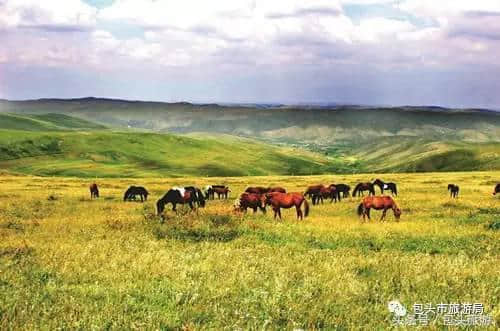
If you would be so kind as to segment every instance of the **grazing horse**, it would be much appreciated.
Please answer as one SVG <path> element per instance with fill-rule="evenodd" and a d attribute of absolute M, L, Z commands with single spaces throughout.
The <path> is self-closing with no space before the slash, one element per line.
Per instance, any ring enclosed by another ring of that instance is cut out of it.
<path fill-rule="evenodd" d="M 397 195 L 397 187 L 395 183 L 391 182 L 383 182 L 382 180 L 378 179 L 376 179 L 373 183 L 373 185 L 378 185 L 381 191 L 381 194 L 384 194 L 384 190 L 390 190 L 392 195 L 398 196 Z"/>
<path fill-rule="evenodd" d="M 359 205 L 357 211 L 359 217 L 363 216 L 363 221 L 365 221 L 365 217 L 368 217 L 368 220 L 371 220 L 370 215 L 370 209 L 372 208 L 376 210 L 383 210 L 382 217 L 381 215 L 380 221 L 384 220 L 386 213 L 388 209 L 392 209 L 396 220 L 399 220 L 402 213 L 400 209 L 395 202 L 392 197 L 388 196 L 367 196 L 369 197 L 364 197 L 362 201 Z"/>
<path fill-rule="evenodd" d="M 141 202 L 146 201 L 149 194 L 149 193 L 144 187 L 138 186 L 130 186 L 127 190 L 124 195 L 124 201 L 129 201 L 134 200 L 136 199 L 136 195 L 139 195 L 141 199 Z"/>
<path fill-rule="evenodd" d="M 269 192 L 269 188 L 263 187 L 248 187 L 245 191 L 246 193 L 250 193 L 257 194 L 261 195 Z"/>
<path fill-rule="evenodd" d="M 172 203 L 173 208 L 171 209 L 176 212 L 176 204 L 188 204 L 192 211 L 195 207 L 194 204 L 195 200 L 193 195 L 193 191 L 182 188 L 174 187 L 166 192 L 166 193 L 162 198 L 158 200 L 156 204 L 157 208 L 157 215 L 161 216 L 165 208 L 168 203 Z"/>
<path fill-rule="evenodd" d="M 193 201 L 194 202 L 199 206 L 197 207 L 205 207 L 205 203 L 206 204 L 205 198 L 202 192 L 199 188 L 192 186 L 187 186 L 189 187 L 184 187 L 184 190 L 189 191 L 191 194 Z M 174 189 L 181 189 L 183 188 L 174 187 Z"/>
<path fill-rule="evenodd" d="M 307 201 L 304 196 L 300 193 L 289 193 L 274 192 L 265 194 L 265 201 L 266 205 L 271 205 L 274 211 L 275 220 L 278 215 L 281 220 L 281 208 L 287 209 L 295 206 L 297 214 L 297 219 L 302 219 L 308 216 L 309 212 L 309 205 Z M 304 212 L 302 212 L 301 207 L 302 204 L 304 204 Z"/>
<path fill-rule="evenodd" d="M 340 192 L 338 188 L 338 185 L 334 184 L 332 184 L 328 187 L 331 191 L 331 202 L 333 202 L 335 200 L 336 203 L 337 201 L 340 202 L 341 201 L 341 197 Z"/>
<path fill-rule="evenodd" d="M 369 195 L 370 195 L 374 196 L 375 194 L 374 187 L 372 183 L 368 182 L 364 183 L 360 183 L 356 185 L 353 191 L 352 196 L 355 197 L 356 195 L 360 196 L 364 196 L 364 191 L 369 191 Z"/>
<path fill-rule="evenodd" d="M 228 199 L 229 192 L 231 192 L 231 190 L 227 187 L 214 187 L 213 190 L 214 193 L 218 193 L 217 194 L 219 200 L 221 197 L 221 195 L 223 199 Z"/>
<path fill-rule="evenodd" d="M 261 195 L 253 193 L 248 193 L 244 192 L 246 193 L 242 193 L 238 201 L 237 207 L 241 211 L 245 212 L 246 213 L 248 208 L 249 208 L 253 209 L 254 213 L 256 212 L 258 207 L 265 215 L 266 211 L 266 203 L 265 205 L 266 200 L 264 195 Z"/>
<path fill-rule="evenodd" d="M 349 195 L 350 190 L 350 186 L 345 184 L 335 184 L 336 188 L 340 195 L 341 192 L 343 196 L 343 198 L 348 198 L 350 194 Z"/>
<path fill-rule="evenodd" d="M 450 197 L 457 198 L 459 191 L 459 186 L 457 185 L 452 184 L 448 184 L 448 191 L 450 191 Z"/>
<path fill-rule="evenodd" d="M 322 189 L 325 189 L 325 186 L 321 184 L 317 185 L 309 186 L 304 193 L 305 198 L 306 197 L 310 197 L 313 205 L 318 204 L 320 199 Z"/>
<path fill-rule="evenodd" d="M 94 183 L 89 186 L 89 187 L 91 198 L 99 198 L 99 191 L 98 187 L 96 183 Z"/>
<path fill-rule="evenodd" d="M 498 183 L 498 185 L 497 183 L 494 189 L 493 194 L 493 195 L 497 195 L 495 194 L 500 193 L 500 183 Z"/>
<path fill-rule="evenodd" d="M 225 185 L 206 185 L 204 189 L 205 199 L 209 200 L 210 199 L 215 199 L 215 189 L 223 188 L 227 188 L 226 187 Z"/>

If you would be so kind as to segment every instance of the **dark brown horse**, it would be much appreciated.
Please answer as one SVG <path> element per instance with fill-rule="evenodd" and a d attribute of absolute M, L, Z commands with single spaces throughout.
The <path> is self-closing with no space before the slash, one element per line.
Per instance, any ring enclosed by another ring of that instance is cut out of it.
<path fill-rule="evenodd" d="M 450 191 L 450 197 L 457 198 L 458 196 L 459 190 L 459 186 L 457 185 L 452 184 L 448 184 L 448 191 Z"/>
<path fill-rule="evenodd" d="M 342 193 L 343 197 L 344 198 L 348 198 L 350 194 L 350 186 L 345 184 L 333 184 L 331 185 L 335 185 L 339 194 Z"/>
<path fill-rule="evenodd" d="M 281 207 L 286 209 L 296 207 L 297 219 L 302 219 L 308 216 L 309 212 L 309 205 L 307 201 L 304 196 L 300 193 L 289 193 L 274 192 L 265 194 L 265 201 L 266 205 L 271 205 L 274 211 L 275 220 L 278 215 L 281 220 Z M 302 204 L 304 204 L 304 212 L 302 212 L 301 207 Z"/>
<path fill-rule="evenodd" d="M 498 185 L 497 183 L 494 189 L 493 194 L 493 195 L 497 195 L 495 194 L 500 193 L 500 183 L 498 183 Z"/>
<path fill-rule="evenodd" d="M 325 189 L 325 186 L 321 184 L 317 184 L 319 185 L 313 185 L 308 187 L 304 193 L 304 196 L 307 197 L 311 198 L 313 206 L 314 205 L 318 203 L 319 203 L 320 198 L 321 194 L 321 191 Z"/>
<path fill-rule="evenodd" d="M 399 220 L 402 213 L 400 209 L 397 205 L 393 198 L 389 196 L 367 196 L 369 197 L 364 197 L 362 201 L 359 205 L 357 211 L 359 217 L 363 216 L 363 221 L 365 221 L 365 217 L 368 217 L 368 220 L 370 220 L 370 209 L 383 210 L 382 217 L 381 215 L 380 221 L 384 220 L 386 213 L 388 209 L 392 209 L 394 213 L 396 220 Z"/>
<path fill-rule="evenodd" d="M 248 193 L 244 192 L 246 193 L 242 193 L 235 207 L 242 211 L 246 213 L 248 208 L 249 208 L 253 209 L 254 213 L 259 209 L 265 214 L 266 213 L 265 196 L 263 195 L 256 194 L 252 193 Z"/>
<path fill-rule="evenodd" d="M 228 187 L 215 187 L 211 190 L 213 190 L 213 192 L 217 194 L 219 200 L 222 196 L 223 199 L 227 199 L 229 194 L 231 191 Z"/>
<path fill-rule="evenodd" d="M 124 195 L 124 201 L 130 201 L 135 200 L 137 195 L 139 195 L 141 200 L 141 202 L 146 201 L 149 194 L 149 193 L 144 187 L 138 186 L 130 186 L 127 190 Z"/>
<path fill-rule="evenodd" d="M 96 183 L 94 183 L 89 186 L 89 187 L 91 198 L 98 198 L 99 196 L 99 191 L 98 187 Z"/>
<path fill-rule="evenodd" d="M 366 183 L 360 183 L 356 185 L 353 191 L 352 196 L 355 197 L 356 195 L 360 196 L 364 196 L 364 191 L 369 191 L 369 195 L 375 196 L 375 193 L 373 184 L 369 182 L 364 182 Z"/>

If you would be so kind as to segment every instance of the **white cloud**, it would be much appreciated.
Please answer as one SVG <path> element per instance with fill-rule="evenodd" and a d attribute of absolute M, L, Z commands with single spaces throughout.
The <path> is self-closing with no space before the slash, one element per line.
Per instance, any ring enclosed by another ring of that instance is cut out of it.
<path fill-rule="evenodd" d="M 24 27 L 33 28 L 52 29 L 57 30 L 90 28 L 95 24 L 97 12 L 95 8 L 90 6 L 79 0 L 66 0 L 62 1 L 54 0 L 45 0 L 41 1 L 33 0 L 7 0 L 0 3 L 0 27 L 9 28 Z"/>

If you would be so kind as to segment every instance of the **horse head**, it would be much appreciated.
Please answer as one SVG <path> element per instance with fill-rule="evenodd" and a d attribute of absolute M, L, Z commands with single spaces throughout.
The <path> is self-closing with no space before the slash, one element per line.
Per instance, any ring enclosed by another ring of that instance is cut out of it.
<path fill-rule="evenodd" d="M 394 215 L 397 220 L 399 220 L 402 213 L 401 209 L 399 207 L 395 206 L 393 210 L 394 210 Z"/>
<path fill-rule="evenodd" d="M 161 216 L 163 212 L 165 207 L 165 203 L 164 203 L 163 199 L 159 199 L 156 204 L 157 208 L 157 215 L 160 216 Z"/>

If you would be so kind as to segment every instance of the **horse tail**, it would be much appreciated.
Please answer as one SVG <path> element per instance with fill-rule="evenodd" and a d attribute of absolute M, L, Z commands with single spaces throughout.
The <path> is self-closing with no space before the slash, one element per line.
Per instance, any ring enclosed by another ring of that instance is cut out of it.
<path fill-rule="evenodd" d="M 364 207 L 363 203 L 361 203 L 358 205 L 357 212 L 358 216 L 361 216 L 362 215 L 364 211 Z"/>
<path fill-rule="evenodd" d="M 304 217 L 307 217 L 309 214 L 309 210 L 310 210 L 308 201 L 304 198 Z"/>

